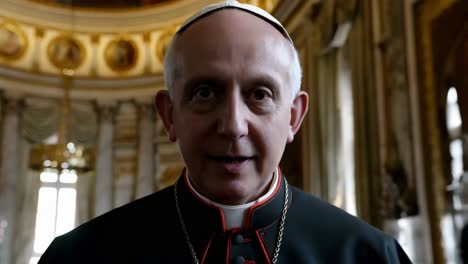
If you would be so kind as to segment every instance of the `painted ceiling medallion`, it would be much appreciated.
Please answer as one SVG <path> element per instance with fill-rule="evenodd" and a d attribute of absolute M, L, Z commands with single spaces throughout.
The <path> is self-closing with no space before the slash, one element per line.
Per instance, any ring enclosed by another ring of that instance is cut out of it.
<path fill-rule="evenodd" d="M 156 54 L 158 59 L 162 62 L 164 62 L 164 60 L 166 53 L 167 49 L 173 38 L 177 30 L 177 28 L 172 28 L 172 29 L 165 31 L 167 32 L 162 33 L 158 39 L 156 46 Z"/>
<path fill-rule="evenodd" d="M 53 65 L 60 69 L 75 69 L 79 67 L 83 61 L 85 56 L 85 50 L 81 42 L 71 36 L 67 35 L 59 35 L 59 36 L 51 40 L 48 46 L 48 50 L 47 50 L 49 58 Z"/>
<path fill-rule="evenodd" d="M 104 56 L 106 62 L 109 67 L 113 70 L 118 72 L 127 71 L 134 67 L 137 61 L 138 57 L 138 50 L 136 44 L 132 40 L 124 38 L 119 38 L 110 42 L 105 49 Z"/>
<path fill-rule="evenodd" d="M 5 22 L 0 24 L 0 57 L 13 60 L 18 59 L 23 55 L 26 49 L 28 44 L 27 39 L 23 31 L 19 27 L 14 24 Z"/>

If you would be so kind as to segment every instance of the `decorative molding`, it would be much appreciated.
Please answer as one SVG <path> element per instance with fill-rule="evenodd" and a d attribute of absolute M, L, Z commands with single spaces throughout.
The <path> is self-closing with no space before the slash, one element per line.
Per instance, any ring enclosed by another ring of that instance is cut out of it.
<path fill-rule="evenodd" d="M 446 170 L 444 170 L 445 162 L 443 155 L 444 151 L 442 142 L 440 122 L 441 118 L 438 106 L 440 99 L 440 87 L 437 81 L 437 76 L 434 53 L 433 32 L 434 21 L 446 10 L 456 3 L 462 3 L 465 1 L 445 0 L 428 0 L 424 1 L 420 1 L 414 4 L 414 14 L 415 32 L 417 32 L 416 45 L 418 72 L 418 90 L 420 95 L 421 115 L 421 121 L 423 134 L 422 139 L 424 167 L 425 175 L 424 174 L 426 194 L 424 198 L 427 202 L 427 207 L 430 231 L 432 255 L 434 263 L 444 263 L 445 260 L 442 242 L 441 223 L 446 207 L 446 185 L 445 180 Z"/>
<path fill-rule="evenodd" d="M 332 49 L 343 46 L 347 39 L 350 31 L 352 23 L 357 16 L 360 0 L 347 0 L 345 1 L 322 1 L 320 6 L 318 8 L 318 13 L 315 19 L 320 28 L 320 40 L 322 53 L 326 53 Z"/>
<path fill-rule="evenodd" d="M 115 33 L 120 31 L 129 32 L 137 32 L 150 31 L 163 28 L 168 25 L 176 23 L 180 23 L 192 12 L 206 5 L 217 2 L 217 0 L 184 0 L 172 3 L 169 5 L 139 10 L 122 11 L 121 9 L 116 9 L 112 12 L 96 12 L 95 10 L 75 9 L 73 11 L 76 32 Z M 40 25 L 46 28 L 65 30 L 70 22 L 71 10 L 49 6 L 29 1 L 7 0 L 0 1 L 0 16 L 12 16 L 31 25 Z"/>
<path fill-rule="evenodd" d="M 404 19 L 394 19 L 404 13 L 404 6 L 402 1 L 385 0 L 380 2 L 378 13 L 374 14 L 380 22 L 382 32 L 377 32 L 386 39 L 385 44 L 377 47 L 379 52 L 377 56 L 381 58 L 381 75 L 386 77 L 382 81 L 381 101 L 386 101 L 383 105 L 383 127 L 384 131 L 382 141 L 386 142 L 382 159 L 384 170 L 382 185 L 382 191 L 387 190 L 390 184 L 398 189 L 398 196 L 390 194 L 382 197 L 382 203 L 387 205 L 388 210 L 384 213 L 383 218 L 390 219 L 411 216 L 419 214 L 419 208 L 417 199 L 414 163 L 414 154 L 411 124 L 410 90 L 408 81 L 406 59 L 408 54 L 405 48 L 405 42 Z"/>
<path fill-rule="evenodd" d="M 71 2 L 56 0 L 28 0 L 39 4 L 44 5 L 49 7 L 60 8 L 67 10 L 71 9 L 84 11 L 105 12 L 115 13 L 116 12 L 129 12 L 141 10 L 145 10 L 153 8 L 160 8 L 174 3 L 182 0 L 161 0 L 155 3 L 150 2 L 146 3 L 143 1 L 135 2 L 137 1 L 120 1 L 111 1 L 108 3 L 90 4 L 90 2 L 78 2 L 80 1 Z"/>
<path fill-rule="evenodd" d="M 152 98 L 156 92 L 166 88 L 161 74 L 154 76 L 143 76 L 139 78 L 110 78 L 106 79 L 98 78 L 74 78 L 74 86 L 71 92 L 70 96 L 72 100 L 101 100 L 105 99 L 117 101 L 120 100 L 126 100 L 142 98 Z M 58 76 L 26 73 L 3 68 L 0 68 L 0 89 L 7 93 L 22 94 L 19 96 L 34 96 L 56 98 L 61 98 L 63 91 L 61 80 Z"/>
<path fill-rule="evenodd" d="M 289 0 L 287 1 L 279 1 L 276 6 L 273 10 L 273 15 L 280 21 L 281 21 L 288 32 L 294 32 L 297 28 L 303 24 L 304 18 L 308 15 L 312 8 L 312 7 L 317 5 L 322 1 L 318 0 L 310 0 L 306 1 L 300 0 Z"/>
<path fill-rule="evenodd" d="M 139 106 L 138 104 L 139 114 L 139 118 L 142 119 L 148 119 L 152 121 L 155 121 L 156 117 L 155 109 L 153 104 L 140 104 Z"/>
<path fill-rule="evenodd" d="M 156 55 L 160 62 L 163 63 L 166 52 L 166 51 L 176 32 L 178 27 L 172 27 L 174 28 L 170 28 L 166 31 L 161 34 L 158 39 L 157 42 L 155 49 Z"/>
<path fill-rule="evenodd" d="M 20 39 L 24 39 L 24 54 L 28 48 L 35 49 L 26 56 L 15 57 L 17 63 L 13 64 L 0 61 L 0 68 L 12 68 L 31 73 L 48 74 L 61 74 L 57 69 L 66 68 L 78 69 L 75 73 L 75 77 L 94 77 L 103 78 L 122 77 L 122 73 L 125 73 L 124 77 L 138 77 L 148 75 L 160 75 L 162 71 L 162 63 L 165 51 L 175 31 L 182 21 L 193 11 L 189 10 L 174 16 L 170 23 L 142 30 L 140 26 L 136 32 L 124 26 L 120 27 L 114 24 L 112 30 L 104 29 L 101 22 L 93 25 L 93 31 L 83 31 L 79 29 L 79 19 L 74 16 L 74 30 L 70 33 L 70 18 L 64 15 L 63 20 L 59 27 L 50 27 L 47 23 L 49 18 L 33 23 L 28 23 L 19 15 L 13 17 L 14 13 L 2 13 L 5 3 L 0 4 L 0 16 L 3 20 L 14 21 L 15 29 Z M 123 21 L 121 17 L 111 19 L 105 14 L 100 15 L 108 20 L 117 21 Z M 160 19 L 157 15 L 147 19 L 149 23 Z M 72 59 L 70 64 L 66 63 L 64 59 L 67 56 Z M 51 62 L 51 65 L 44 63 L 44 58 Z M 122 51 L 125 56 L 119 56 L 118 51 Z M 106 39 L 112 39 L 111 43 L 106 43 Z M 103 69 L 107 65 L 111 70 Z M 23 32 L 27 28 L 32 31 Z M 127 37 L 122 37 L 122 31 Z M 272 3 L 277 1 L 267 0 Z M 266 6 L 274 6 L 273 3 Z M 73 15 L 79 17 L 78 13 Z M 139 59 L 145 57 L 150 59 Z M 8 5 L 10 0 L 6 0 Z"/>
<path fill-rule="evenodd" d="M 98 116 L 98 118 L 100 123 L 107 122 L 115 123 L 116 114 L 117 114 L 117 105 L 111 102 L 107 102 L 109 103 L 101 103 L 101 104 L 97 106 Z"/>
<path fill-rule="evenodd" d="M 24 34 L 25 43 L 23 54 L 13 60 L 4 58 L 0 54 L 0 85 L 4 90 L 15 89 L 30 95 L 50 97 L 60 97 L 61 85 L 56 80 L 61 74 L 60 69 L 67 68 L 75 70 L 74 78 L 76 84 L 71 94 L 72 98 L 86 99 L 99 98 L 108 96 L 115 99 L 130 99 L 152 94 L 160 89 L 165 89 L 162 74 L 164 53 L 177 27 L 194 11 L 205 5 L 217 2 L 217 0 L 186 0 L 142 10 L 135 10 L 131 12 L 98 12 L 87 10 L 76 10 L 64 13 L 66 9 L 49 6 L 29 1 L 3 0 L 0 4 L 0 24 L 6 21 Z M 252 4 L 258 4 L 273 10 L 279 2 L 278 0 L 247 0 Z M 124 56 L 118 56 L 117 52 L 121 50 L 119 44 L 126 45 Z M 73 14 L 73 32 L 71 32 L 71 18 Z M 63 59 L 68 56 L 72 60 L 68 60 Z"/>
<path fill-rule="evenodd" d="M 11 97 L 6 97 L 4 100 L 4 105 L 3 103 L 2 110 L 4 111 L 5 115 L 19 115 L 22 109 L 23 104 L 21 99 L 19 99 Z"/>

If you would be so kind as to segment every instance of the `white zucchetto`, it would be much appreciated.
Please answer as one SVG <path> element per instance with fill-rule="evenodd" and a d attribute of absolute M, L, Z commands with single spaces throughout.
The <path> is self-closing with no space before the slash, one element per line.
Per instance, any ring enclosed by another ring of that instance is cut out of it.
<path fill-rule="evenodd" d="M 226 1 L 219 3 L 206 6 L 201 9 L 185 21 L 179 29 L 176 34 L 177 35 L 181 33 L 189 27 L 196 21 L 213 13 L 220 10 L 225 9 L 231 8 L 241 10 L 252 14 L 260 18 L 269 23 L 273 26 L 286 38 L 292 43 L 294 43 L 286 30 L 280 22 L 274 17 L 266 11 L 256 6 L 248 4 L 242 4 L 235 0 L 226 0 Z"/>

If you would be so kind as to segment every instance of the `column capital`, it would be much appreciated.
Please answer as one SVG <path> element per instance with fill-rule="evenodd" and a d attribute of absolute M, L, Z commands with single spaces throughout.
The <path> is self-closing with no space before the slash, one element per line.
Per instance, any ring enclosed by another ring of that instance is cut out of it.
<path fill-rule="evenodd" d="M 20 113 L 21 109 L 23 106 L 24 101 L 20 98 L 7 96 L 3 98 L 3 106 L 4 110 L 3 110 L 6 115 L 12 114 L 17 115 Z"/>
<path fill-rule="evenodd" d="M 153 104 L 148 103 L 146 104 L 139 104 L 137 105 L 138 113 L 140 119 L 144 119 L 148 120 L 155 121 L 156 117 L 154 106 Z"/>
<path fill-rule="evenodd" d="M 98 115 L 98 119 L 102 122 L 104 121 L 113 122 L 115 121 L 115 117 L 118 109 L 118 107 L 117 103 L 101 103 L 103 104 L 98 103 L 96 106 L 96 111 Z"/>

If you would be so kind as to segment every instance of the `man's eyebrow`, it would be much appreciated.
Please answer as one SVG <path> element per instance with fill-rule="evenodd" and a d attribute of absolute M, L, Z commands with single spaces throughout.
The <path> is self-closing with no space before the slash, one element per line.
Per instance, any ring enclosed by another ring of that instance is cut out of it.
<path fill-rule="evenodd" d="M 256 76 L 253 76 L 251 80 L 249 81 L 255 84 L 261 85 L 265 85 L 266 87 L 271 89 L 275 94 L 278 94 L 280 91 L 280 83 L 278 79 L 273 76 L 269 74 L 260 74 Z"/>
<path fill-rule="evenodd" d="M 183 85 L 184 93 L 189 92 L 198 85 L 202 84 L 206 84 L 211 85 L 216 87 L 223 86 L 228 80 L 219 76 L 213 75 L 196 75 L 198 76 L 189 77 Z M 262 85 L 271 89 L 277 95 L 280 91 L 280 84 L 279 80 L 270 74 L 264 73 L 253 75 L 251 77 L 247 77 L 244 84 L 248 86 L 257 85 Z"/>

